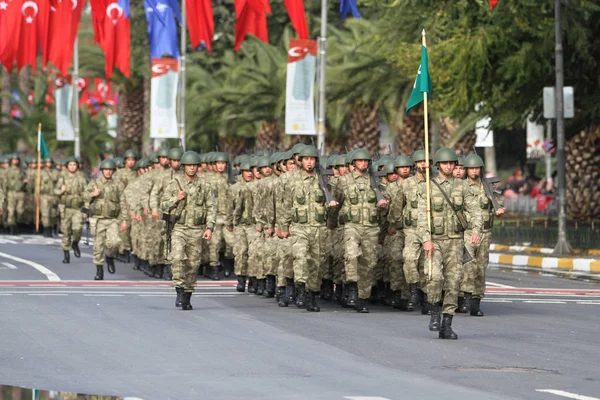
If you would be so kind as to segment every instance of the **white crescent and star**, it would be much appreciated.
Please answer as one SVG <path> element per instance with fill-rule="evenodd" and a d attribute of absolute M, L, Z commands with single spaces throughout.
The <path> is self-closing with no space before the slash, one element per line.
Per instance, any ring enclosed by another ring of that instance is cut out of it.
<path fill-rule="evenodd" d="M 3 1 L 1 1 L 0 4 L 0 10 L 7 10 L 8 4 L 7 2 Z"/>
<path fill-rule="evenodd" d="M 293 57 L 300 57 L 304 54 L 301 53 L 307 53 L 309 49 L 305 48 L 299 47 L 294 47 L 289 49 L 288 54 Z"/>
<path fill-rule="evenodd" d="M 115 24 L 116 24 L 123 14 L 124 12 L 122 8 L 117 4 L 119 3 L 112 3 L 107 7 L 106 12 L 107 17 L 111 19 L 114 25 Z M 115 19 L 113 16 L 113 11 L 117 9 L 117 15 Z"/>
<path fill-rule="evenodd" d="M 166 72 L 170 69 L 170 66 L 163 64 L 156 64 L 152 66 L 152 72 L 156 73 L 157 74 L 162 74 Z"/>
<path fill-rule="evenodd" d="M 99 85 L 98 83 L 97 89 L 98 91 L 104 93 L 105 95 L 108 91 L 108 87 L 106 83 L 100 83 Z"/>
<path fill-rule="evenodd" d="M 22 8 L 21 6 L 22 15 L 26 17 L 25 19 L 28 24 L 32 23 L 34 18 L 37 16 L 38 12 L 39 11 L 38 6 L 34 1 L 28 0 L 23 3 Z M 30 8 L 34 10 L 32 15 L 26 15 L 26 10 Z"/>

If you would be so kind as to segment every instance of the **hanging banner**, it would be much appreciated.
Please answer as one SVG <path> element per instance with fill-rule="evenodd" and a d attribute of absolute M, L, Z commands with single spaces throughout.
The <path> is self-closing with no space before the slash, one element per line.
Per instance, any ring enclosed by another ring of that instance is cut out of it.
<path fill-rule="evenodd" d="M 526 139 L 527 137 L 526 156 L 528 161 L 540 161 L 543 157 L 545 153 L 543 148 L 544 142 L 544 126 L 536 123 L 528 119 L 527 122 L 527 128 Z"/>
<path fill-rule="evenodd" d="M 176 103 L 178 84 L 178 61 L 175 59 L 161 58 L 152 60 L 151 99 L 151 118 L 150 137 L 155 139 L 178 138 L 176 107 Z"/>
<path fill-rule="evenodd" d="M 117 112 L 117 107 L 118 97 L 115 93 L 107 98 L 105 102 L 106 106 L 105 107 L 105 111 L 107 122 L 107 133 L 114 138 L 118 137 L 117 136 L 118 121 Z"/>
<path fill-rule="evenodd" d="M 316 59 L 318 45 L 316 41 L 309 40 L 291 39 L 289 44 L 286 87 L 285 130 L 286 134 L 300 135 L 316 135 L 316 130 L 314 106 L 314 98 Z"/>
<path fill-rule="evenodd" d="M 66 76 L 58 75 L 55 80 L 55 92 L 56 110 L 56 128 L 57 140 L 62 141 L 74 141 L 74 129 L 72 123 L 72 108 L 73 90 L 71 84 L 71 76 Z"/>
<path fill-rule="evenodd" d="M 487 117 L 483 118 L 476 123 L 475 134 L 476 132 L 476 147 L 494 147 L 493 130 L 490 128 L 492 120 L 488 115 Z"/>

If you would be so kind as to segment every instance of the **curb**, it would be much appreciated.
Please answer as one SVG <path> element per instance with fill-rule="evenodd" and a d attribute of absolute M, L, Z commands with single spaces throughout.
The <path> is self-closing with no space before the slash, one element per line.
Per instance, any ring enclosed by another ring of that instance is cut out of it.
<path fill-rule="evenodd" d="M 538 253 L 550 255 L 553 253 L 554 249 L 550 248 L 535 247 L 523 246 L 518 246 L 514 245 L 512 246 L 497 244 L 490 244 L 490 251 L 497 251 L 504 252 L 502 251 L 513 252 L 517 252 Z M 588 256 L 600 256 L 600 249 L 589 249 L 586 254 Z M 579 253 L 575 253 L 579 255 L 584 255 Z"/>
<path fill-rule="evenodd" d="M 594 282 L 600 282 L 600 274 L 580 272 L 564 271 L 556 269 L 544 269 L 532 267 L 514 266 L 502 265 L 498 265 L 490 264 L 489 268 L 495 269 L 501 271 L 521 271 L 527 273 L 542 275 L 544 274 L 548 275 L 552 275 L 560 278 L 591 281 Z"/>
<path fill-rule="evenodd" d="M 563 258 L 536 256 L 518 255 L 498 253 L 489 253 L 489 263 L 499 265 L 527 267 L 534 268 L 540 270 L 558 270 L 566 272 L 578 272 L 600 274 L 600 260 L 581 258 Z M 494 250 L 498 250 L 497 246 Z"/>

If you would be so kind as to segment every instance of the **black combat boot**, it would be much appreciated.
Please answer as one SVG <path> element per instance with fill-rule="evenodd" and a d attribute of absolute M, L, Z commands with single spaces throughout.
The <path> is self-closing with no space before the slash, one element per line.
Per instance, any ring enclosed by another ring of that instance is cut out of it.
<path fill-rule="evenodd" d="M 264 294 L 265 290 L 266 283 L 266 279 L 262 278 L 264 279 L 257 279 L 258 283 L 257 286 L 256 295 L 261 296 Z"/>
<path fill-rule="evenodd" d="M 266 283 L 264 295 L 268 298 L 273 298 L 275 295 L 275 286 L 276 284 L 274 275 L 268 275 L 266 278 Z"/>
<path fill-rule="evenodd" d="M 130 250 L 126 250 L 125 253 L 125 261 L 126 263 L 130 263 L 131 261 L 131 252 Z"/>
<path fill-rule="evenodd" d="M 358 299 L 358 291 L 357 282 L 352 282 L 348 283 L 348 298 L 347 303 L 346 303 L 348 307 L 356 307 Z"/>
<path fill-rule="evenodd" d="M 317 303 L 316 300 L 316 292 L 309 290 L 308 289 L 306 296 L 306 310 L 312 312 L 320 312 L 320 308 Z"/>
<path fill-rule="evenodd" d="M 401 292 L 400 290 L 396 290 L 392 292 L 391 299 L 391 306 L 396 309 L 401 309 L 402 301 L 401 296 Z"/>
<path fill-rule="evenodd" d="M 140 268 L 140 262 L 139 258 L 135 255 L 132 255 L 134 263 L 133 270 L 139 270 Z"/>
<path fill-rule="evenodd" d="M 9 227 L 9 234 L 11 235 L 15 235 L 17 234 L 17 230 L 15 226 L 14 225 Z"/>
<path fill-rule="evenodd" d="M 462 307 L 457 307 L 461 310 L 458 311 L 461 313 L 469 313 L 471 309 L 472 305 L 472 293 L 465 292 L 464 294 Z"/>
<path fill-rule="evenodd" d="M 457 306 L 455 310 L 456 313 L 465 313 L 467 312 L 464 306 L 464 296 L 458 296 L 457 301 Z"/>
<path fill-rule="evenodd" d="M 106 256 L 105 257 L 107 265 L 107 269 L 110 274 L 114 274 L 116 271 L 114 262 L 114 258 Z"/>
<path fill-rule="evenodd" d="M 296 294 L 294 282 L 293 278 L 286 278 L 286 284 L 285 293 L 286 303 L 291 304 L 289 303 L 294 304 L 296 299 Z"/>
<path fill-rule="evenodd" d="M 238 276 L 237 280 L 238 282 L 236 288 L 237 291 L 240 292 L 245 292 L 246 290 L 246 277 L 244 276 Z"/>
<path fill-rule="evenodd" d="M 210 280 L 216 281 L 220 280 L 219 273 L 219 266 L 209 266 L 208 269 L 208 276 Z"/>
<path fill-rule="evenodd" d="M 285 296 L 285 286 L 277 286 L 275 290 L 275 296 L 274 296 L 276 301 L 279 302 L 281 298 Z"/>
<path fill-rule="evenodd" d="M 78 244 L 80 243 L 77 241 L 73 241 L 71 246 L 74 252 L 74 256 L 77 258 L 80 258 L 81 254 Z"/>
<path fill-rule="evenodd" d="M 410 296 L 408 300 L 406 305 L 407 309 L 407 311 L 414 311 L 414 310 L 416 306 L 419 301 L 419 294 L 416 282 L 412 284 L 409 284 L 409 290 Z"/>
<path fill-rule="evenodd" d="M 333 302 L 337 304 L 341 304 L 343 292 L 343 286 L 341 283 L 337 283 L 336 285 L 335 283 L 335 290 L 333 296 Z"/>
<path fill-rule="evenodd" d="M 255 277 L 250 277 L 248 283 L 248 293 L 254 294 L 255 292 L 256 294 L 257 286 L 257 281 Z"/>
<path fill-rule="evenodd" d="M 162 279 L 164 277 L 164 273 L 165 265 L 163 264 L 158 264 L 156 268 L 156 272 L 154 277 L 158 279 Z"/>
<path fill-rule="evenodd" d="M 321 289 L 320 298 L 325 301 L 331 301 L 333 296 L 333 281 L 329 280 L 323 280 L 322 282 Z"/>
<path fill-rule="evenodd" d="M 441 307 L 439 303 L 433 304 L 429 303 L 428 308 L 431 312 L 431 316 L 429 326 L 429 330 L 432 331 L 440 331 L 441 311 Z"/>
<path fill-rule="evenodd" d="M 348 305 L 348 301 L 350 289 L 350 283 L 344 283 L 346 284 L 342 284 L 342 296 L 340 302 L 340 303 L 342 307 L 346 308 L 351 307 Z"/>
<path fill-rule="evenodd" d="M 387 295 L 386 287 L 386 283 L 383 281 L 378 281 L 377 283 L 377 287 L 376 300 L 378 304 L 382 304 L 385 305 L 386 301 L 386 293 Z"/>
<path fill-rule="evenodd" d="M 153 265 L 150 267 L 150 271 L 151 271 L 149 276 L 152 278 L 157 278 L 158 276 L 158 267 L 157 265 Z"/>
<path fill-rule="evenodd" d="M 305 284 L 303 283 L 299 283 L 297 284 L 296 285 L 296 306 L 299 308 L 305 308 L 306 304 L 306 297 Z"/>
<path fill-rule="evenodd" d="M 190 301 L 191 301 L 192 292 L 184 292 L 182 295 L 182 302 L 181 309 L 184 310 L 192 310 L 193 308 Z"/>
<path fill-rule="evenodd" d="M 145 275 L 150 277 L 152 275 L 150 265 L 148 261 L 146 260 L 140 260 L 141 262 L 141 269 L 142 271 Z"/>
<path fill-rule="evenodd" d="M 63 253 L 64 253 L 64 257 L 62 261 L 62 263 L 66 264 L 70 263 L 70 254 L 68 250 L 64 250 Z"/>
<path fill-rule="evenodd" d="M 421 314 L 424 315 L 430 315 L 431 313 L 431 311 L 429 307 L 428 298 L 427 294 L 422 291 L 421 292 L 421 301 L 420 299 L 421 307 Z"/>
<path fill-rule="evenodd" d="M 470 315 L 473 316 L 483 317 L 484 315 L 480 308 L 481 298 L 479 297 L 473 297 L 472 300 L 472 304 L 470 312 Z"/>
<path fill-rule="evenodd" d="M 223 263 L 224 269 L 223 267 L 224 277 L 226 277 L 226 278 L 230 276 L 233 271 L 234 260 L 233 259 L 225 258 L 223 259 Z"/>
<path fill-rule="evenodd" d="M 172 274 L 172 268 L 171 264 L 165 264 L 164 280 L 167 281 L 171 281 L 173 277 Z"/>
<path fill-rule="evenodd" d="M 182 305 L 182 299 L 184 291 L 185 290 L 181 287 L 176 287 L 176 299 L 175 306 L 177 307 L 181 307 Z"/>
<path fill-rule="evenodd" d="M 360 297 L 357 301 L 355 308 L 358 313 L 369 313 L 369 310 L 367 306 L 367 299 L 360 299 Z"/>
<path fill-rule="evenodd" d="M 94 278 L 94 280 L 103 280 L 104 278 L 104 274 L 103 265 L 96 265 L 97 271 L 96 275 Z"/>
<path fill-rule="evenodd" d="M 442 339 L 447 339 L 456 340 L 458 337 L 456 333 L 452 330 L 452 324 L 453 316 L 449 314 L 443 314 L 442 324 L 441 328 L 439 332 L 439 338 Z"/>

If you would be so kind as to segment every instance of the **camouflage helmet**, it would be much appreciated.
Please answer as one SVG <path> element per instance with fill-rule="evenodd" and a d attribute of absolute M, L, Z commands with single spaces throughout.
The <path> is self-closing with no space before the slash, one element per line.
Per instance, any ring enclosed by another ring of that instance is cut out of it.
<path fill-rule="evenodd" d="M 401 155 L 396 158 L 394 162 L 394 166 L 395 168 L 406 167 L 411 167 L 415 164 L 414 163 L 411 157 L 403 155 Z"/>
<path fill-rule="evenodd" d="M 169 149 L 166 147 L 162 147 L 158 150 L 157 155 L 157 157 L 168 157 L 169 155 Z"/>
<path fill-rule="evenodd" d="M 102 161 L 99 168 L 101 170 L 107 169 L 112 170 L 116 170 L 117 167 L 115 162 L 114 159 L 108 158 Z"/>
<path fill-rule="evenodd" d="M 169 150 L 168 156 L 170 160 L 175 160 L 179 161 L 184 153 L 183 149 L 180 147 L 176 147 Z"/>
<path fill-rule="evenodd" d="M 304 157 L 312 157 L 319 158 L 319 153 L 315 146 L 310 145 L 306 145 L 299 151 L 298 155 L 301 160 Z"/>
<path fill-rule="evenodd" d="M 383 166 L 383 172 L 386 174 L 392 174 L 396 173 L 395 169 L 394 162 L 393 160 L 388 160 L 390 161 L 385 162 Z"/>
<path fill-rule="evenodd" d="M 353 162 L 357 160 L 366 160 L 371 161 L 371 157 L 368 150 L 363 148 L 359 148 L 359 149 L 354 150 L 351 157 L 350 162 Z"/>
<path fill-rule="evenodd" d="M 131 158 L 137 159 L 136 158 L 138 157 L 133 149 L 129 149 L 127 150 L 126 150 L 123 156 L 124 159 Z"/>
<path fill-rule="evenodd" d="M 158 156 L 156 152 L 154 152 L 149 155 L 149 160 L 151 164 L 154 164 L 159 163 Z"/>
<path fill-rule="evenodd" d="M 484 167 L 484 163 L 482 159 L 479 155 L 475 154 L 470 154 L 472 155 L 467 156 L 464 161 L 464 164 L 463 164 L 465 168 L 477 168 Z"/>
<path fill-rule="evenodd" d="M 7 156 L 3 155 L 1 155 L 0 158 L 0 163 L 7 163 L 8 161 L 8 160 Z"/>
<path fill-rule="evenodd" d="M 181 156 L 181 160 L 180 160 L 182 165 L 199 165 L 201 162 L 201 158 L 199 154 L 194 151 L 187 151 Z"/>
<path fill-rule="evenodd" d="M 455 151 L 452 149 L 447 147 L 443 147 L 439 149 L 435 152 L 434 159 L 434 164 L 437 164 L 436 165 L 441 162 L 457 162 L 458 158 Z"/>
<path fill-rule="evenodd" d="M 228 153 L 222 152 L 218 152 L 214 154 L 213 158 L 214 162 L 224 162 L 228 163 L 230 162 Z"/>
<path fill-rule="evenodd" d="M 342 167 L 346 165 L 346 156 L 344 155 L 341 155 L 337 156 L 333 165 L 337 167 Z"/>
<path fill-rule="evenodd" d="M 461 156 L 458 156 L 457 159 L 457 164 L 455 165 L 460 166 L 464 166 L 465 158 Z"/>

